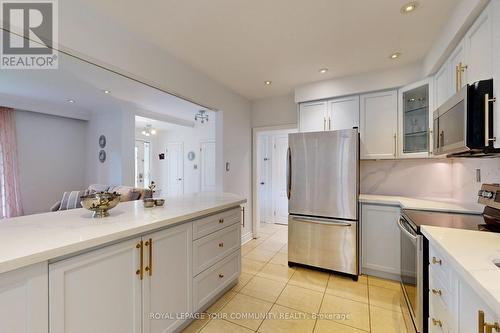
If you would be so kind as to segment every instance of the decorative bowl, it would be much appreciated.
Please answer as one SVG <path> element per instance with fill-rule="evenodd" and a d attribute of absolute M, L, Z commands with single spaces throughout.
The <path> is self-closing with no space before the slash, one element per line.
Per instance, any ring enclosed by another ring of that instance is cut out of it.
<path fill-rule="evenodd" d="M 155 200 L 151 198 L 147 198 L 143 200 L 143 204 L 145 208 L 151 208 L 155 206 Z"/>
<path fill-rule="evenodd" d="M 115 207 L 120 201 L 120 194 L 113 192 L 97 192 L 80 197 L 82 206 L 87 209 L 93 212 L 93 218 L 99 218 L 109 216 L 109 210 Z"/>
<path fill-rule="evenodd" d="M 165 199 L 155 199 L 154 204 L 155 202 L 155 206 L 163 206 L 165 202 Z"/>

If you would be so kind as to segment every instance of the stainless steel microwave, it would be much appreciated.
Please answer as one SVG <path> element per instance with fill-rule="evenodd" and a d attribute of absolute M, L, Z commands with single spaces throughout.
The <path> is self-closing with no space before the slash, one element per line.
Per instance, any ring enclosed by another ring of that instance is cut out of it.
<path fill-rule="evenodd" d="M 445 154 L 451 156 L 475 157 L 484 155 L 499 154 L 500 150 L 494 148 L 493 123 L 493 79 L 479 81 L 465 86 L 436 110 L 433 116 L 434 150 L 434 154 L 439 155 Z"/>

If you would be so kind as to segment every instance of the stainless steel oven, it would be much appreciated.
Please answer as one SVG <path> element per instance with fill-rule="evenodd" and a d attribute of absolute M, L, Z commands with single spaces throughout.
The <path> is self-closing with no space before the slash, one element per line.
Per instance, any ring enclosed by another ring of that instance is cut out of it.
<path fill-rule="evenodd" d="M 424 284 L 425 280 L 424 267 L 424 251 L 423 236 L 417 232 L 418 228 L 409 219 L 402 215 L 399 220 L 398 224 L 401 234 L 401 283 L 404 297 L 408 306 L 409 312 L 416 332 L 424 332 L 424 298 L 425 288 Z"/>

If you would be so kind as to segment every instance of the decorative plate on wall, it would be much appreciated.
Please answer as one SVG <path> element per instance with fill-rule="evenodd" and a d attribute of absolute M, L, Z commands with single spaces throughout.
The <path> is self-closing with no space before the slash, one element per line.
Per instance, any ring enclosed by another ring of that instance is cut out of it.
<path fill-rule="evenodd" d="M 106 159 L 106 152 L 104 150 L 100 150 L 99 153 L 99 161 L 102 163 L 104 163 Z"/>
<path fill-rule="evenodd" d="M 195 158 L 195 153 L 194 151 L 190 151 L 189 153 L 188 151 L 187 157 L 189 161 L 193 161 Z"/>
<path fill-rule="evenodd" d="M 100 148 L 104 148 L 106 145 L 106 137 L 104 135 L 100 135 L 99 140 L 99 146 Z"/>

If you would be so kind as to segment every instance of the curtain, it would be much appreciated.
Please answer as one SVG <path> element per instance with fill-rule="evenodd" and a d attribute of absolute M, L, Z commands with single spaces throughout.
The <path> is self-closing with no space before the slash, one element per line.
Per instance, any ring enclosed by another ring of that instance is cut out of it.
<path fill-rule="evenodd" d="M 15 110 L 8 108 L 0 107 L 0 206 L 0 218 L 7 218 L 23 215 L 20 194 L 18 156 L 17 151 L 16 129 L 15 122 Z"/>

